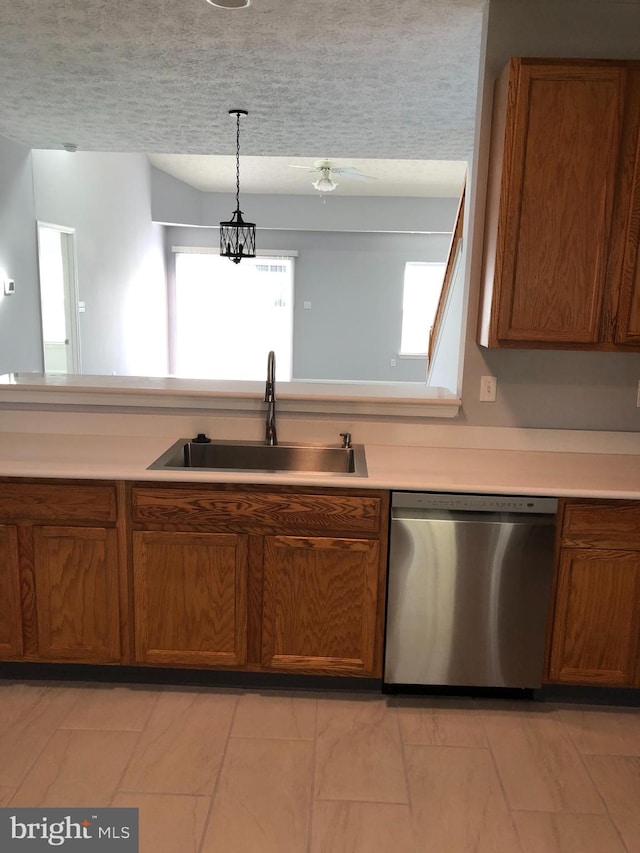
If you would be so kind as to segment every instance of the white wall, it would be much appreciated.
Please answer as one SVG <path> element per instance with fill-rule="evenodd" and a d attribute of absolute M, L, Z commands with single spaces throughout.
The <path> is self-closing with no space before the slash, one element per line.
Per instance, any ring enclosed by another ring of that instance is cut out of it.
<path fill-rule="evenodd" d="M 38 272 L 37 267 L 35 218 L 30 150 L 0 136 L 0 373 L 41 371 L 43 366 Z M 5 277 L 15 280 L 15 294 L 5 297 L 3 284 Z"/>
<path fill-rule="evenodd" d="M 36 217 L 41 221 L 76 229 L 77 264 L 79 300 L 85 303 L 85 312 L 79 314 L 82 369 L 87 374 L 154 375 L 167 373 L 166 296 L 164 265 L 163 228 L 151 221 L 149 165 L 146 156 L 137 154 L 102 154 L 36 150 L 32 152 Z"/>

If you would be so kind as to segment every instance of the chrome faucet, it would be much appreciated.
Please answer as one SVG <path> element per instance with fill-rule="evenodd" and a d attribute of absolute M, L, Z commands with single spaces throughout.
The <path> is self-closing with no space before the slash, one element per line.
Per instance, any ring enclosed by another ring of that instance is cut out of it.
<path fill-rule="evenodd" d="M 265 435 L 265 445 L 277 446 L 276 418 L 275 374 L 275 355 L 274 351 L 270 351 L 268 355 L 267 376 L 264 399 L 267 404 L 266 424 Z"/>

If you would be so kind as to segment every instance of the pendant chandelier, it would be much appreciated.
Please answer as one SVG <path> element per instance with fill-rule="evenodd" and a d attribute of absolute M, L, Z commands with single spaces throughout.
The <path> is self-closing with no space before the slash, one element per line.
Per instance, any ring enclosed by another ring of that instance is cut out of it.
<path fill-rule="evenodd" d="M 236 209 L 233 214 L 231 220 L 220 222 L 220 255 L 230 258 L 234 263 L 238 264 L 242 258 L 255 258 L 255 223 L 244 222 L 239 205 L 240 182 L 239 173 L 240 139 L 240 117 L 249 113 L 245 110 L 234 109 L 229 111 L 229 115 L 236 115 L 237 124 L 236 135 Z"/>

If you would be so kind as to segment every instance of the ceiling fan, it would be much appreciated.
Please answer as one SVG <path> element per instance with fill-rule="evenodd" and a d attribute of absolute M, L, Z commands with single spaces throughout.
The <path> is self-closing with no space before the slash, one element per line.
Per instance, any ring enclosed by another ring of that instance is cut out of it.
<path fill-rule="evenodd" d="M 334 166 L 329 159 L 321 159 L 314 162 L 313 166 L 304 166 L 289 164 L 291 168 L 298 168 L 318 175 L 317 180 L 313 181 L 312 185 L 320 192 L 326 193 L 335 190 L 338 184 L 334 179 L 335 176 L 342 176 L 346 178 L 369 181 L 377 180 L 375 177 L 364 174 L 354 167 L 342 166 Z"/>

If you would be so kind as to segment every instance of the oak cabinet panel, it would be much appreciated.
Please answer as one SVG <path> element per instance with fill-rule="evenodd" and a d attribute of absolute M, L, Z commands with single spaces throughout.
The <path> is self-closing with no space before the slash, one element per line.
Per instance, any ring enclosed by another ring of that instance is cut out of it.
<path fill-rule="evenodd" d="M 590 685 L 627 687 L 640 686 L 640 502 L 619 500 L 565 499 L 561 503 L 562 522 L 554 604 L 550 635 L 548 677 L 551 682 Z"/>
<path fill-rule="evenodd" d="M 115 523 L 117 513 L 116 490 L 114 484 L 88 484 L 47 482 L 47 483 L 22 482 L 2 480 L 0 484 L 0 518 L 4 520 L 24 520 L 30 523 L 68 523 L 85 522 L 97 524 Z"/>
<path fill-rule="evenodd" d="M 634 67 L 631 77 L 628 111 L 629 123 L 625 145 L 621 183 L 623 196 L 622 213 L 614 224 L 614 228 L 622 230 L 624 237 L 624 249 L 619 261 L 620 267 L 614 271 L 620 282 L 619 304 L 616 311 L 617 319 L 615 328 L 616 340 L 619 344 L 633 345 L 637 350 L 640 346 L 640 67 Z"/>
<path fill-rule="evenodd" d="M 272 536 L 266 538 L 264 562 L 263 661 L 265 668 L 321 674 L 373 674 L 377 609 L 380 596 L 378 585 L 379 565 L 379 543 L 371 540 L 318 537 Z"/>
<path fill-rule="evenodd" d="M 177 532 L 137 531 L 133 533 L 136 658 L 141 663 L 223 666 L 240 666 L 245 663 L 247 643 L 247 536 L 231 534 Z"/>
<path fill-rule="evenodd" d="M 557 593 L 553 656 L 551 660 L 551 678 L 562 682 L 630 686 L 634 683 L 638 648 L 638 602 L 640 598 L 640 553 L 589 549 L 567 549 L 562 553 Z"/>
<path fill-rule="evenodd" d="M 84 663 L 118 663 L 121 659 L 120 596 L 124 592 L 119 572 L 125 566 L 120 561 L 117 485 L 113 482 L 0 478 L 0 658 Z"/>
<path fill-rule="evenodd" d="M 496 85 L 485 234 L 484 291 L 480 322 L 479 343 L 491 347 L 598 349 L 628 349 L 640 343 L 632 334 L 639 328 L 637 283 L 639 178 L 637 171 L 638 124 L 635 109 L 640 83 L 636 63 L 606 61 L 513 59 Z"/>
<path fill-rule="evenodd" d="M 112 529 L 76 527 L 43 526 L 33 528 L 34 561 L 38 648 L 38 658 L 45 660 L 67 661 L 93 663 L 116 663 L 120 657 L 120 637 L 116 531 Z"/>
<path fill-rule="evenodd" d="M 294 487 L 177 484 L 173 486 L 135 483 L 130 487 L 136 656 L 137 662 L 161 666 L 180 665 L 305 674 L 381 676 L 382 662 L 389 497 L 387 492 Z"/>
<path fill-rule="evenodd" d="M 376 533 L 381 523 L 381 499 L 376 496 L 356 496 L 340 494 L 319 494 L 290 490 L 278 492 L 244 490 L 238 487 L 230 489 L 135 487 L 132 497 L 132 513 L 134 523 L 147 526 L 154 524 L 177 526 L 198 529 L 214 527 L 221 530 L 225 525 L 240 526 L 244 532 L 267 533 L 276 529 L 289 532 L 303 529 L 310 532 L 340 530 Z"/>
<path fill-rule="evenodd" d="M 0 658 L 9 659 L 18 658 L 22 655 L 23 647 L 18 555 L 17 530 L 15 526 L 9 525 L 0 525 Z"/>

